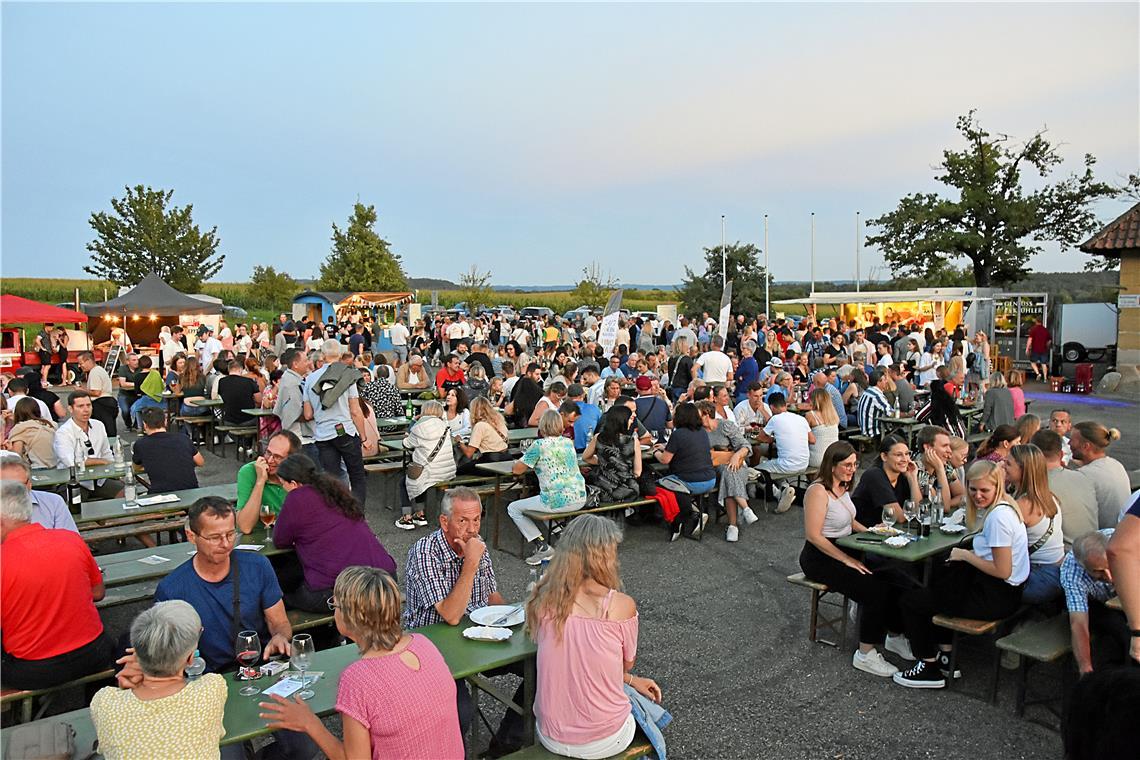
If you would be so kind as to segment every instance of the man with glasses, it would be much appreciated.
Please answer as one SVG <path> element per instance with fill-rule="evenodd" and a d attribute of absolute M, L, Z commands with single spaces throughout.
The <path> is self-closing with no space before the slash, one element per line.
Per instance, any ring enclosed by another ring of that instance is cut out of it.
<path fill-rule="evenodd" d="M 54 439 L 54 450 L 61 467 L 66 468 L 76 465 L 81 459 L 87 467 L 108 464 L 114 461 L 105 426 L 101 421 L 92 418 L 93 408 L 91 396 L 84 390 L 75 390 L 68 399 L 71 417 L 57 429 Z M 123 494 L 123 484 L 120 480 L 107 478 L 81 482 L 84 500 L 117 498 Z"/>
<path fill-rule="evenodd" d="M 268 507 L 275 515 L 280 512 L 286 493 L 277 474 L 277 467 L 286 457 L 301 450 L 301 441 L 293 432 L 281 430 L 269 438 L 264 455 L 238 469 L 237 480 L 236 524 L 238 529 L 245 533 L 251 532 L 258 523 L 262 507 Z"/>

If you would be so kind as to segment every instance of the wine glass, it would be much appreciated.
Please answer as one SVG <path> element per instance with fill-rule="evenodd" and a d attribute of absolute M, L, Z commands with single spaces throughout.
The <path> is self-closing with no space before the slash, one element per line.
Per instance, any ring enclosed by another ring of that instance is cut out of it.
<path fill-rule="evenodd" d="M 889 528 L 893 528 L 896 522 L 896 516 L 892 509 L 889 505 L 882 508 L 882 522 Z"/>
<path fill-rule="evenodd" d="M 272 540 L 272 528 L 278 516 L 269 505 L 262 504 L 259 517 L 261 522 L 266 529 L 266 536 L 268 540 Z"/>
<path fill-rule="evenodd" d="M 307 688 L 305 672 L 311 667 L 311 660 L 315 649 L 311 634 L 298 634 L 293 637 L 291 647 L 292 651 L 291 658 L 292 666 L 302 674 L 302 689 L 298 695 L 304 700 L 311 699 L 314 695 L 313 690 Z"/>
<path fill-rule="evenodd" d="M 909 535 L 910 523 L 916 518 L 916 504 L 914 500 L 908 500 L 910 499 L 904 501 L 903 506 L 903 511 L 907 524 L 907 532 Z"/>
<path fill-rule="evenodd" d="M 239 633 L 237 637 L 235 650 L 238 662 L 242 665 L 241 674 L 244 678 L 252 680 L 259 677 L 258 671 L 253 667 L 261 657 L 261 646 L 259 636 L 256 631 L 247 630 Z M 240 689 L 239 694 L 243 696 L 252 696 L 259 693 L 259 688 L 252 683 Z"/>

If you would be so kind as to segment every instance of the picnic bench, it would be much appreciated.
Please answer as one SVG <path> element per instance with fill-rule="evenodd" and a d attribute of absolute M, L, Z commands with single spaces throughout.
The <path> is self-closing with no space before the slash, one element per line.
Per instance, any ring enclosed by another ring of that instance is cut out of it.
<path fill-rule="evenodd" d="M 938 614 L 933 616 L 932 621 L 935 625 L 952 631 L 952 636 L 947 687 L 951 686 L 960 676 L 957 666 L 960 640 L 961 636 L 982 637 L 989 637 L 997 640 L 1020 615 L 1020 611 L 1009 617 L 995 620 L 981 620 Z M 990 704 L 996 704 L 1001 650 L 995 646 L 993 658 L 993 669 L 988 698 Z"/>
<path fill-rule="evenodd" d="M 845 642 L 850 600 L 847 596 L 832 590 L 825 584 L 809 579 L 802 572 L 787 576 L 787 582 L 811 590 L 809 629 L 809 640 L 816 643 L 821 643 L 837 648 Z M 819 635 L 820 628 L 829 632 L 836 640 L 829 640 Z M 841 595 L 842 603 L 827 598 L 828 594 Z M 834 614 L 828 613 L 821 609 L 822 604 L 835 609 Z"/>
<path fill-rule="evenodd" d="M 53 697 L 66 690 L 110 679 L 114 676 L 114 669 L 105 670 L 51 687 L 31 690 L 9 689 L 0 689 L 0 709 L 6 710 L 10 707 L 19 707 L 19 722 L 26 723 L 43 716 L 50 706 Z M 37 699 L 39 703 L 39 710 L 34 710 Z"/>
<path fill-rule="evenodd" d="M 639 729 L 636 733 L 630 745 L 624 750 L 604 760 L 631 760 L 635 758 L 647 757 L 653 753 L 653 748 L 649 741 Z M 554 760 L 563 756 L 552 753 L 539 743 L 533 745 L 505 756 L 503 760 Z"/>
<path fill-rule="evenodd" d="M 1059 717 L 1061 712 L 1053 706 L 1067 690 L 1067 682 L 1062 689 L 1062 694 L 1051 697 L 1027 700 L 1028 671 L 1034 663 L 1049 663 L 1067 659 L 1071 652 L 1071 637 L 1068 615 L 1063 613 L 1046 620 L 1029 622 L 1014 632 L 997 640 L 995 644 L 998 650 L 1009 652 L 1020 656 L 1017 679 L 1015 712 L 1018 717 L 1023 717 L 1027 705 L 1041 704 Z M 1065 667 L 1064 676 L 1066 683 L 1071 677 L 1071 668 Z"/>
<path fill-rule="evenodd" d="M 604 504 L 594 507 L 571 511 L 556 512 L 528 513 L 529 517 L 536 522 L 543 533 L 545 539 L 550 540 L 550 530 L 554 523 L 565 521 L 584 514 L 606 514 L 614 512 L 620 512 L 623 519 L 626 510 L 641 506 L 656 504 L 656 499 L 639 498 L 633 500 Z"/>
<path fill-rule="evenodd" d="M 774 473 L 758 468 L 753 468 L 758 475 L 758 482 L 763 493 L 763 507 L 765 512 L 769 512 L 769 486 L 776 486 L 780 484 L 806 487 L 818 473 L 818 467 L 809 467 L 793 473 Z"/>

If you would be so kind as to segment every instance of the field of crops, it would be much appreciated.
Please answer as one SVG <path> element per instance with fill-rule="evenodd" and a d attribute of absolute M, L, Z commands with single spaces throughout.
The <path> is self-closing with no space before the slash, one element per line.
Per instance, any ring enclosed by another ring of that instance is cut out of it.
<path fill-rule="evenodd" d="M 583 305 L 581 301 L 575 298 L 567 291 L 499 292 L 493 294 L 494 305 L 510 305 L 517 309 L 530 306 L 542 306 L 547 307 L 560 314 Z M 646 291 L 628 290 L 623 293 L 623 307 L 632 311 L 645 310 L 655 310 L 659 304 L 678 303 L 677 294 L 660 291 Z M 438 301 L 441 306 L 450 307 L 464 298 L 460 291 L 444 291 L 438 291 Z M 417 299 L 420 303 L 431 304 L 431 290 L 417 290 Z"/>

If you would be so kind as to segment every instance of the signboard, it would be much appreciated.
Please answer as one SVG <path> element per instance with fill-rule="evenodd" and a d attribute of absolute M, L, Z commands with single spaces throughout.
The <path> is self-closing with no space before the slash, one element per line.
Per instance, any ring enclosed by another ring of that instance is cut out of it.
<path fill-rule="evenodd" d="M 656 309 L 659 321 L 668 321 L 675 326 L 677 325 L 677 304 L 659 304 Z"/>
<path fill-rule="evenodd" d="M 718 325 L 717 331 L 720 336 L 725 339 L 727 338 L 728 328 L 731 321 L 731 305 L 733 281 L 729 280 L 726 284 L 723 291 L 720 306 Z"/>
<path fill-rule="evenodd" d="M 612 293 L 606 305 L 600 325 L 598 340 L 599 344 L 603 349 L 604 355 L 608 357 L 612 354 L 615 344 L 618 326 L 623 291 L 619 289 Z"/>
<path fill-rule="evenodd" d="M 1140 294 L 1119 294 L 1117 307 L 1121 309 L 1128 308 L 1140 308 Z"/>
<path fill-rule="evenodd" d="M 422 318 L 422 304 L 413 302 L 413 303 L 408 304 L 408 320 L 409 324 L 413 324 Z"/>

